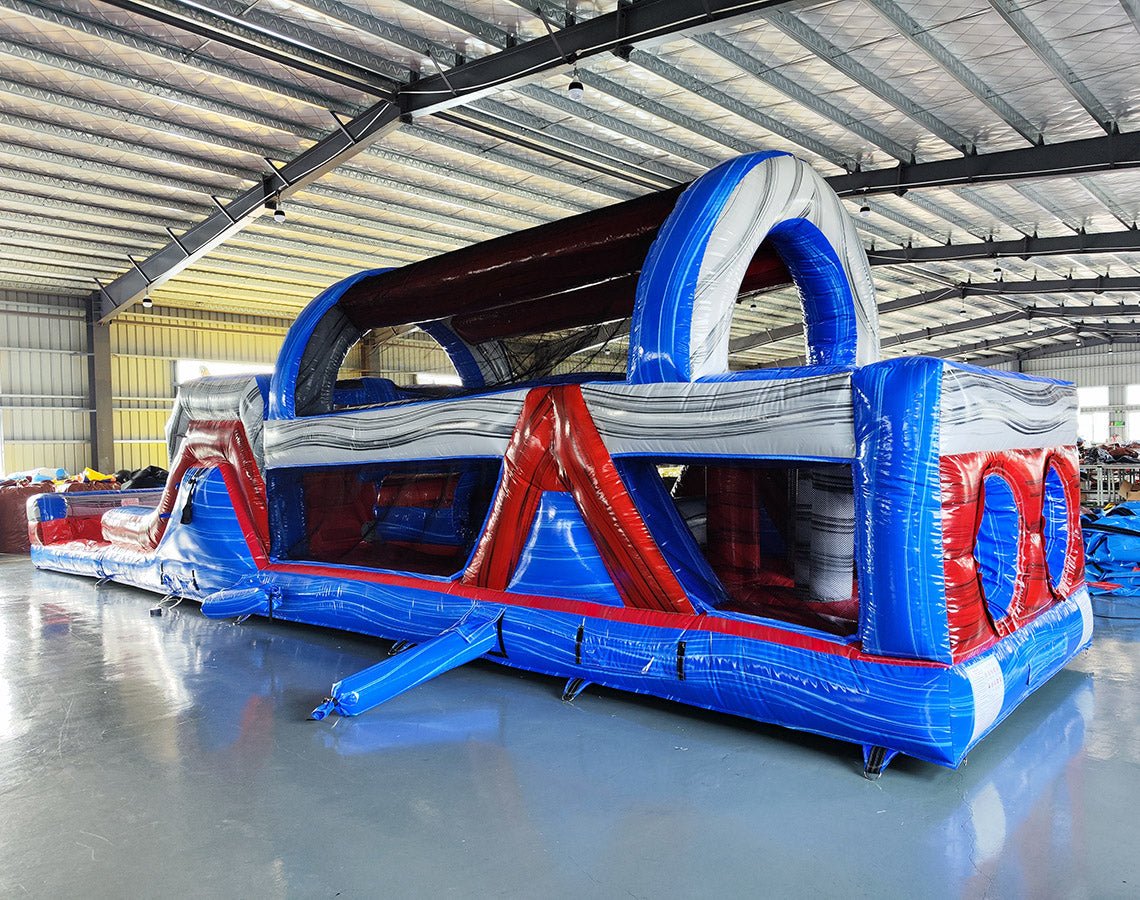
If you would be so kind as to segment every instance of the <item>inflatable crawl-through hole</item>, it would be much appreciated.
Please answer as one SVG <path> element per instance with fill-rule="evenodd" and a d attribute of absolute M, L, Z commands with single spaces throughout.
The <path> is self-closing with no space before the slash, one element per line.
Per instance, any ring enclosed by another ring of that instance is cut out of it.
<path fill-rule="evenodd" d="M 1069 525 L 1070 509 L 1064 480 L 1054 464 L 1050 463 L 1047 467 L 1044 482 L 1042 526 L 1046 562 L 1050 586 L 1054 592 L 1060 591 L 1066 563 L 1070 552 L 1070 529 Z"/>
<path fill-rule="evenodd" d="M 1013 487 L 1002 474 L 992 473 L 983 478 L 981 512 L 974 550 L 983 594 L 991 617 L 996 622 L 1006 617 L 1013 603 L 1017 582 L 1019 545 L 1022 526 Z"/>

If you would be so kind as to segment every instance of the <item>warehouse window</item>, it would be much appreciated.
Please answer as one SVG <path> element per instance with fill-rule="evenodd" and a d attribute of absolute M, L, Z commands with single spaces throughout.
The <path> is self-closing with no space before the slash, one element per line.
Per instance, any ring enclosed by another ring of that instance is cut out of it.
<path fill-rule="evenodd" d="M 1125 428 L 1124 439 L 1128 441 L 1140 441 L 1140 384 L 1130 384 L 1125 387 L 1125 412 L 1124 416 Z"/>
<path fill-rule="evenodd" d="M 1077 387 L 1077 394 L 1078 404 L 1082 410 L 1093 408 L 1109 407 L 1109 390 L 1108 386 L 1093 386 L 1091 387 Z"/>
<path fill-rule="evenodd" d="M 1108 410 L 1097 410 L 1099 411 L 1081 412 L 1078 417 L 1078 436 L 1087 442 L 1094 443 L 1104 443 L 1109 440 L 1110 422 Z"/>
<path fill-rule="evenodd" d="M 1077 395 L 1079 407 L 1078 422 L 1078 435 L 1087 442 L 1096 443 L 1106 443 L 1110 438 L 1111 428 L 1109 407 L 1110 399 L 1108 386 L 1077 387 Z"/>
<path fill-rule="evenodd" d="M 176 386 L 207 376 L 227 376 L 247 374 L 253 375 L 260 374 L 272 374 L 274 366 L 270 364 L 191 359 L 181 359 L 174 362 L 174 378 Z"/>

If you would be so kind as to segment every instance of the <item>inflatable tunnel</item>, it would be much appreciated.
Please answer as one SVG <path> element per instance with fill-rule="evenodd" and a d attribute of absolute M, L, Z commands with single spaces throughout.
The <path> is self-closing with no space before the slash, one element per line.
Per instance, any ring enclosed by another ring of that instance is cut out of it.
<path fill-rule="evenodd" d="M 40 567 L 114 580 L 201 601 L 208 616 L 258 615 L 375 635 L 396 642 L 397 654 L 338 682 L 313 715 L 354 715 L 455 666 L 480 658 L 565 679 L 568 701 L 592 682 L 837 738 L 863 747 L 865 775 L 877 776 L 897 752 L 953 768 L 985 735 L 1090 642 L 1093 629 L 1080 536 L 1075 390 L 1070 384 L 921 357 L 881 360 L 874 289 L 864 249 L 840 200 L 811 168 L 787 153 L 757 153 L 723 163 L 687 187 L 515 234 L 398 269 L 364 271 L 325 290 L 288 331 L 272 378 L 210 378 L 182 386 L 170 421 L 171 479 L 160 493 L 37 497 L 29 500 L 34 562 Z M 806 365 L 733 372 L 727 351 L 739 296 L 791 282 L 799 292 L 805 324 Z M 337 380 L 352 345 L 411 326 L 422 328 L 448 354 L 463 384 L 454 388 L 397 385 L 386 379 Z M 567 363 L 575 352 L 620 332 L 629 323 L 625 374 L 591 372 Z"/>

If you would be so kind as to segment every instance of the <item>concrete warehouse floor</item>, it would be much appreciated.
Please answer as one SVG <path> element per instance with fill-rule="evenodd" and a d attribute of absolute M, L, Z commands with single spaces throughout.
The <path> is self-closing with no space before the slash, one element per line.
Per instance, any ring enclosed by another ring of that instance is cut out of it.
<path fill-rule="evenodd" d="M 558 701 L 562 683 L 481 663 L 448 674 L 356 720 L 306 721 L 333 681 L 385 656 L 384 641 L 254 619 L 240 626 L 206 620 L 189 601 L 159 619 L 147 615 L 157 598 L 141 591 L 33 570 L 26 558 L 0 557 L 0 896 L 378 896 L 628 897 L 711 896 L 1136 897 L 1140 893 L 1140 623 L 1098 621 L 1094 647 L 1030 699 L 954 772 L 903 758 L 876 783 L 863 780 L 858 747 L 609 691 L 589 690 L 571 705 Z"/>

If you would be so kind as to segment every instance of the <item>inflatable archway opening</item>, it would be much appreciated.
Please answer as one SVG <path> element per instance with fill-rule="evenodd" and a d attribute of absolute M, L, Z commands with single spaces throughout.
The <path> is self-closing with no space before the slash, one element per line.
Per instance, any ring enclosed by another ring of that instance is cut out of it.
<path fill-rule="evenodd" d="M 757 153 L 720 164 L 688 188 L 658 233 L 640 276 L 630 344 L 629 380 L 638 383 L 694 380 L 728 372 L 728 344 L 732 313 L 745 273 L 766 238 L 775 247 L 795 281 L 803 307 L 809 364 L 861 366 L 879 359 L 879 340 L 874 288 L 866 255 L 853 223 L 836 194 L 810 167 L 786 153 Z"/>
<path fill-rule="evenodd" d="M 650 228 L 618 212 L 609 231 L 572 226 L 573 248 L 530 248 L 516 235 L 481 269 L 478 252 L 410 272 L 368 271 L 328 289 L 299 317 L 284 344 L 272 381 L 203 379 L 181 390 L 168 433 L 177 463 L 161 495 L 32 499 L 33 556 L 38 566 L 110 578 L 202 600 L 211 615 L 263 615 L 379 635 L 416 648 L 340 682 L 318 712 L 351 715 L 475 656 L 566 678 L 568 700 L 591 681 L 821 733 L 865 745 L 867 773 L 876 774 L 896 751 L 953 766 L 993 727 L 1091 640 L 1092 615 L 1084 585 L 1075 443 L 1076 391 L 1064 383 L 919 357 L 880 360 L 869 271 L 851 221 L 811 168 L 784 154 L 757 154 L 718 167 L 668 203 Z M 494 348 L 510 334 L 570 321 L 531 280 L 554 260 L 577 262 L 579 285 L 559 266 L 560 290 L 596 304 L 575 314 L 595 327 L 623 303 L 632 316 L 626 379 L 578 374 L 519 381 Z M 336 373 L 344 353 L 368 328 L 389 328 L 415 314 L 468 383 L 453 396 L 361 388 L 355 403 L 338 403 Z M 804 303 L 809 366 L 727 372 L 727 337 L 734 298 L 761 269 L 768 280 L 794 276 Z M 423 307 L 388 309 L 384 298 L 411 296 L 424 288 L 426 271 L 473 292 L 425 295 Z M 619 284 L 627 294 L 589 294 L 600 284 Z M 503 284 L 520 293 L 517 305 L 503 300 Z M 606 236 L 622 251 L 607 257 Z"/>

